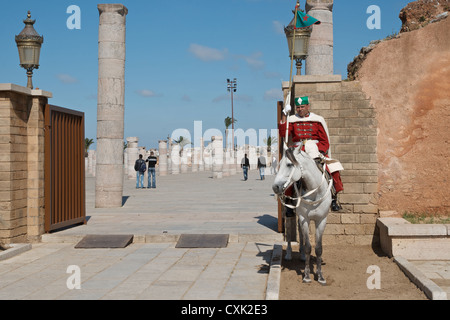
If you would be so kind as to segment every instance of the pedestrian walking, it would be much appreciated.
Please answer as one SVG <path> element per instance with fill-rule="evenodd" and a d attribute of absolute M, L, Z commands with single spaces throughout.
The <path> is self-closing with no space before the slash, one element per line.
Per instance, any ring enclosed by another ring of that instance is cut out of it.
<path fill-rule="evenodd" d="M 145 161 L 148 162 L 148 184 L 147 188 L 156 188 L 156 171 L 155 167 L 157 163 L 157 157 L 154 156 L 154 152 L 152 151 L 151 150 L 150 155 Z"/>
<path fill-rule="evenodd" d="M 141 153 L 139 156 L 139 159 L 136 160 L 134 168 L 136 172 L 136 188 L 140 188 L 144 188 L 144 176 L 146 169 L 146 163 L 143 159 L 143 155 Z M 140 183 L 140 187 L 139 186 Z"/>
<path fill-rule="evenodd" d="M 264 180 L 265 178 L 266 159 L 263 155 L 262 155 L 258 158 L 258 162 L 257 166 L 259 170 L 261 180 Z"/>
<path fill-rule="evenodd" d="M 246 153 L 245 155 L 241 162 L 241 168 L 243 169 L 244 181 L 247 181 L 248 179 L 248 171 L 250 164 L 249 165 L 249 160 Z"/>

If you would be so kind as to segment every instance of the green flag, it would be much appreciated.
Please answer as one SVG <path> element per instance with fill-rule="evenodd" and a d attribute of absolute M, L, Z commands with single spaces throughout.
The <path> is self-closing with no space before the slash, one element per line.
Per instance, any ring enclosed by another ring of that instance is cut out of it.
<path fill-rule="evenodd" d="M 297 16 L 295 29 L 298 29 L 312 26 L 313 24 L 317 24 L 317 25 L 321 23 L 320 21 L 298 10 L 297 12 Z"/>

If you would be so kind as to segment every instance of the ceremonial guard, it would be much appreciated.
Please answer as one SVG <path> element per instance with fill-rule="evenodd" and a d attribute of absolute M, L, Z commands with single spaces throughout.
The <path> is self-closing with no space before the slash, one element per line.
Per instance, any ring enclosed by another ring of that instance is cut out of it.
<path fill-rule="evenodd" d="M 310 112 L 310 106 L 309 97 L 300 97 L 295 99 L 296 114 L 288 117 L 292 107 L 288 104 L 284 108 L 279 128 L 280 136 L 284 137 L 287 129 L 292 143 L 297 147 L 303 140 L 304 144 L 302 149 L 314 159 L 319 159 L 327 162 L 327 170 L 332 174 L 334 190 L 332 194 L 333 198 L 331 206 L 332 211 L 338 211 L 342 209 L 337 198 L 337 194 L 344 190 L 339 171 L 343 170 L 342 165 L 337 161 L 331 159 L 330 150 L 330 142 L 328 128 L 324 118 L 314 113 Z M 292 187 L 286 191 L 286 195 L 292 196 Z"/>

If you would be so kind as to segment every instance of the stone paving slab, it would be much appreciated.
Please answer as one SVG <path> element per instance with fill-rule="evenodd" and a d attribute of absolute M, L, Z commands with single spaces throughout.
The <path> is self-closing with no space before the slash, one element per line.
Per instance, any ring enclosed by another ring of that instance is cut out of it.
<path fill-rule="evenodd" d="M 409 261 L 428 278 L 432 281 L 444 291 L 447 295 L 447 300 L 450 300 L 450 260 L 431 260 L 433 261 L 427 260 L 413 260 Z"/>
<path fill-rule="evenodd" d="M 34 245 L 32 250 L 0 263 L 0 299 L 62 299 L 66 300 L 93 299 L 110 299 L 193 300 L 247 299 L 264 300 L 273 246 L 269 243 L 252 243 L 231 243 L 227 248 L 213 249 L 176 249 L 175 243 L 157 244 L 133 244 L 123 249 L 75 249 L 73 244 L 64 244 L 46 243 Z M 81 288 L 70 290 L 67 285 L 74 273 L 68 273 L 68 267 L 73 265 L 78 266 L 80 271 Z"/>
<path fill-rule="evenodd" d="M 434 300 L 448 300 L 447 292 L 430 279 L 429 275 L 428 275 L 421 271 L 424 270 L 422 265 L 422 270 L 418 268 L 415 264 L 401 256 L 397 256 L 393 258 L 397 264 L 413 283 L 417 285 L 426 295 L 429 299 Z"/>

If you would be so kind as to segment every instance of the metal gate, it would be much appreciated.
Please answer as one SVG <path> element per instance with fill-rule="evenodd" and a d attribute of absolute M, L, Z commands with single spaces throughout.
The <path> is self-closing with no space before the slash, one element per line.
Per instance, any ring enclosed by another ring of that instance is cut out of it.
<path fill-rule="evenodd" d="M 82 223 L 86 223 L 85 204 L 85 173 L 84 122 L 84 113 L 55 106 L 47 105 L 45 109 L 45 215 L 45 233 L 61 228 Z"/>

